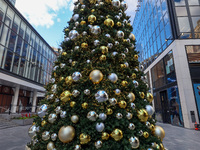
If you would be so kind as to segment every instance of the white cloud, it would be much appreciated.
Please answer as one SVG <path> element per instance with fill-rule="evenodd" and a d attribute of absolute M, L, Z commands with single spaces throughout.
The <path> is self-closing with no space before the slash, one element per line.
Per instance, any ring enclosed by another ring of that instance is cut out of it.
<path fill-rule="evenodd" d="M 57 22 L 60 22 L 62 20 L 59 18 L 57 18 Z"/>
<path fill-rule="evenodd" d="M 44 26 L 48 28 L 54 24 L 54 19 L 55 19 L 57 15 L 56 13 L 62 8 L 67 8 L 70 0 L 17 0 L 16 3 L 16 7 L 27 19 L 33 25 L 37 27 L 38 26 Z"/>
<path fill-rule="evenodd" d="M 136 10 L 135 12 L 136 9 L 137 3 L 138 5 L 137 0 L 124 0 L 126 1 L 128 5 L 128 10 L 127 8 L 126 13 L 130 16 L 131 16 L 130 20 L 131 20 L 132 23 L 133 21 L 135 16 Z"/>

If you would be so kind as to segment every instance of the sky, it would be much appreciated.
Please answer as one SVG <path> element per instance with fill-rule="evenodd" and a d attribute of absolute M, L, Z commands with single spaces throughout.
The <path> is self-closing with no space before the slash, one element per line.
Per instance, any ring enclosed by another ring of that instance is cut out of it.
<path fill-rule="evenodd" d="M 63 32 L 64 28 L 69 24 L 67 22 L 69 21 L 73 14 L 74 2 L 78 0 L 16 0 L 16 4 L 15 6 L 20 12 L 29 22 L 36 30 L 47 42 L 49 45 L 54 47 L 59 48 L 60 43 L 62 42 L 64 38 L 64 34 Z M 128 4 L 128 8 L 126 12 L 130 17 L 131 15 L 131 20 L 133 21 L 135 13 L 137 2 L 137 0 L 126 0 L 124 1 Z"/>

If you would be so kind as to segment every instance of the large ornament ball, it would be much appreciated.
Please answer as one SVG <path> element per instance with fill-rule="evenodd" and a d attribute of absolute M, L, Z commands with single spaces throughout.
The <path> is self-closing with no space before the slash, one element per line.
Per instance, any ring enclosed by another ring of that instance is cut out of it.
<path fill-rule="evenodd" d="M 84 43 L 81 44 L 81 48 L 85 49 L 88 48 L 88 44 L 84 42 Z"/>
<path fill-rule="evenodd" d="M 115 7 L 119 8 L 120 6 L 120 0 L 112 0 L 112 5 Z"/>
<path fill-rule="evenodd" d="M 122 31 L 117 31 L 117 37 L 120 38 L 124 38 L 124 32 Z"/>
<path fill-rule="evenodd" d="M 79 119 L 80 118 L 76 115 L 74 115 L 71 117 L 71 121 L 74 123 L 78 123 Z"/>
<path fill-rule="evenodd" d="M 79 35 L 79 33 L 75 30 L 71 30 L 69 33 L 69 37 L 71 40 L 75 40 Z"/>
<path fill-rule="evenodd" d="M 49 142 L 47 145 L 47 150 L 54 150 L 55 146 L 53 142 Z"/>
<path fill-rule="evenodd" d="M 96 149 L 98 149 L 102 147 L 102 141 L 98 141 L 94 143 L 96 144 L 95 145 Z"/>
<path fill-rule="evenodd" d="M 95 98 L 99 103 L 104 102 L 108 100 L 108 95 L 105 91 L 101 90 L 99 91 L 95 94 Z"/>
<path fill-rule="evenodd" d="M 110 108 L 108 108 L 107 111 L 107 115 L 111 115 L 113 112 L 114 111 Z"/>
<path fill-rule="evenodd" d="M 103 54 L 108 53 L 108 47 L 104 46 L 101 46 L 100 48 Z"/>
<path fill-rule="evenodd" d="M 97 117 L 98 119 L 98 114 L 94 111 L 90 111 L 89 113 L 88 111 L 87 118 L 92 121 L 96 121 Z"/>
<path fill-rule="evenodd" d="M 102 134 L 102 140 L 108 140 L 110 135 L 108 133 L 104 132 Z"/>
<path fill-rule="evenodd" d="M 101 83 L 99 82 L 103 79 L 103 75 L 101 71 L 97 70 L 93 70 L 90 74 L 89 77 L 91 81 L 95 84 Z"/>
<path fill-rule="evenodd" d="M 73 79 L 72 76 L 67 76 L 65 79 L 65 83 L 69 85 L 73 83 Z"/>
<path fill-rule="evenodd" d="M 131 146 L 133 149 L 137 149 L 139 147 L 140 143 L 138 138 L 136 137 L 131 137 L 130 139 L 129 137 L 129 141 L 131 145 Z"/>
<path fill-rule="evenodd" d="M 150 103 L 153 101 L 153 95 L 151 93 L 147 93 L 146 98 Z"/>
<path fill-rule="evenodd" d="M 119 102 L 119 107 L 122 108 L 126 108 L 127 104 L 126 101 L 123 100 Z"/>
<path fill-rule="evenodd" d="M 128 6 L 126 2 L 122 1 L 124 2 L 121 2 L 121 6 L 122 6 L 124 10 L 127 10 Z"/>
<path fill-rule="evenodd" d="M 100 112 L 99 117 L 101 120 L 106 120 L 107 119 L 107 115 L 105 113 L 101 113 Z"/>
<path fill-rule="evenodd" d="M 66 102 L 70 100 L 71 93 L 69 92 L 71 91 L 64 91 L 60 96 L 61 101 Z"/>
<path fill-rule="evenodd" d="M 116 83 L 118 79 L 118 77 L 115 73 L 111 73 L 108 77 L 108 78 L 111 82 Z"/>
<path fill-rule="evenodd" d="M 74 21 L 77 21 L 79 17 L 79 14 L 74 14 L 72 18 Z"/>
<path fill-rule="evenodd" d="M 148 115 L 152 116 L 153 115 L 155 111 L 153 107 L 150 105 L 146 105 L 146 110 L 148 114 Z"/>
<path fill-rule="evenodd" d="M 98 132 L 102 132 L 103 131 L 105 127 L 104 123 L 97 123 L 96 125 L 96 129 Z"/>
<path fill-rule="evenodd" d="M 148 119 L 148 114 L 146 110 L 144 109 L 140 109 L 137 113 L 137 115 L 141 122 L 146 122 Z"/>
<path fill-rule="evenodd" d="M 72 74 L 72 78 L 76 83 L 82 76 L 80 72 L 75 72 Z"/>
<path fill-rule="evenodd" d="M 101 29 L 100 26 L 96 25 L 91 28 L 91 33 L 95 35 L 97 35 L 101 33 Z"/>
<path fill-rule="evenodd" d="M 48 122 L 53 123 L 56 121 L 57 117 L 57 116 L 54 112 L 52 115 L 51 113 L 48 117 Z"/>
<path fill-rule="evenodd" d="M 57 139 L 57 135 L 58 134 L 55 133 L 51 134 L 51 138 L 53 142 L 54 141 Z"/>
<path fill-rule="evenodd" d="M 118 141 L 122 139 L 123 137 L 123 133 L 120 129 L 116 129 L 111 133 L 111 137 L 114 138 L 115 141 Z"/>
<path fill-rule="evenodd" d="M 135 40 L 135 36 L 132 32 L 129 36 L 130 39 L 134 41 Z"/>
<path fill-rule="evenodd" d="M 29 129 L 28 131 L 28 135 L 32 138 L 36 135 L 36 131 L 37 131 L 36 125 L 32 125 Z"/>
<path fill-rule="evenodd" d="M 88 22 L 93 23 L 96 21 L 96 16 L 92 15 L 91 14 L 88 18 Z"/>
<path fill-rule="evenodd" d="M 91 139 L 89 135 L 83 133 L 79 136 L 80 142 L 80 144 L 88 144 L 86 143 L 90 142 Z"/>
<path fill-rule="evenodd" d="M 117 103 L 117 99 L 115 98 L 110 98 L 109 101 L 112 106 L 115 106 Z"/>
<path fill-rule="evenodd" d="M 113 27 L 114 25 L 114 21 L 111 19 L 109 18 L 105 20 L 104 23 L 107 27 L 108 26 Z"/>
<path fill-rule="evenodd" d="M 149 137 L 149 133 L 145 131 L 143 134 L 144 137 L 147 138 Z"/>
<path fill-rule="evenodd" d="M 161 140 L 163 140 L 165 136 L 165 132 L 163 128 L 159 126 L 155 126 L 155 130 L 154 130 L 156 137 L 157 135 L 160 139 L 161 137 Z"/>
<path fill-rule="evenodd" d="M 134 102 L 135 98 L 135 94 L 131 92 L 130 92 L 127 97 L 128 97 L 130 102 Z"/>
<path fill-rule="evenodd" d="M 74 150 L 81 150 L 81 145 L 75 145 L 75 146 Z"/>
<path fill-rule="evenodd" d="M 45 116 L 47 109 L 48 109 L 48 105 L 46 104 L 44 104 L 40 106 L 37 111 L 37 115 L 41 118 L 44 116 Z"/>
<path fill-rule="evenodd" d="M 58 135 L 58 139 L 59 138 L 61 142 L 65 143 L 69 143 L 70 142 L 74 139 L 75 135 L 75 131 L 74 127 L 70 126 L 62 126 L 59 131 Z"/>
<path fill-rule="evenodd" d="M 42 138 L 45 142 L 46 141 L 50 139 L 50 133 L 48 131 L 44 131 L 42 134 Z"/>

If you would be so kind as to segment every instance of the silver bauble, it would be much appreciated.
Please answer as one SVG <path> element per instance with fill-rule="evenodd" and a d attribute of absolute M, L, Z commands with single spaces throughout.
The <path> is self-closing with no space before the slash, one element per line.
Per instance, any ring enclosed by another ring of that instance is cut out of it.
<path fill-rule="evenodd" d="M 51 90 L 54 94 L 55 93 L 57 89 L 57 84 L 53 84 L 55 85 L 52 85 Z"/>
<path fill-rule="evenodd" d="M 32 138 L 36 135 L 36 131 L 37 131 L 36 125 L 32 125 L 29 129 L 28 131 L 28 135 Z"/>
<path fill-rule="evenodd" d="M 84 9 L 85 7 L 85 5 L 81 5 L 81 8 Z"/>
<path fill-rule="evenodd" d="M 56 71 L 59 66 L 55 66 L 53 69 L 53 71 Z"/>
<path fill-rule="evenodd" d="M 76 39 L 79 35 L 79 33 L 75 30 L 71 30 L 69 33 L 69 38 L 72 40 Z"/>
<path fill-rule="evenodd" d="M 98 119 L 98 114 L 94 111 L 90 111 L 89 113 L 88 111 L 87 118 L 92 121 L 96 121 L 97 117 Z"/>
<path fill-rule="evenodd" d="M 117 119 L 122 119 L 123 117 L 124 116 L 120 113 L 117 113 L 116 116 Z"/>
<path fill-rule="evenodd" d="M 81 145 L 75 145 L 75 146 L 74 150 L 81 150 Z"/>
<path fill-rule="evenodd" d="M 115 7 L 119 8 L 120 6 L 120 0 L 112 0 L 112 5 Z"/>
<path fill-rule="evenodd" d="M 63 64 L 62 62 L 60 65 L 61 68 L 64 68 L 65 66 L 64 62 Z"/>
<path fill-rule="evenodd" d="M 151 125 L 151 123 L 147 121 L 146 124 L 146 125 L 149 129 Z"/>
<path fill-rule="evenodd" d="M 100 41 L 99 40 L 95 40 L 94 42 L 94 46 L 98 46 L 100 43 Z"/>
<path fill-rule="evenodd" d="M 101 120 L 106 120 L 107 119 L 107 115 L 105 113 L 101 113 L 100 112 L 99 117 Z"/>
<path fill-rule="evenodd" d="M 50 83 L 54 83 L 55 82 L 55 78 L 51 78 L 50 81 Z"/>
<path fill-rule="evenodd" d="M 71 115 L 71 120 L 73 123 L 77 123 L 79 121 L 79 117 L 77 115 L 73 115 L 72 117 Z"/>
<path fill-rule="evenodd" d="M 119 42 L 117 41 L 115 41 L 115 45 L 119 45 Z"/>
<path fill-rule="evenodd" d="M 89 60 L 85 61 L 89 64 L 91 61 Z"/>
<path fill-rule="evenodd" d="M 142 72 L 144 68 L 144 66 L 140 64 L 139 67 L 139 68 Z"/>
<path fill-rule="evenodd" d="M 54 114 L 50 114 L 48 117 L 48 120 L 50 123 L 54 123 L 56 121 L 57 117 L 57 115 L 53 113 Z"/>
<path fill-rule="evenodd" d="M 61 111 L 61 107 L 59 106 L 57 106 L 55 110 L 56 114 L 59 114 Z"/>
<path fill-rule="evenodd" d="M 116 19 L 120 20 L 120 16 L 118 15 L 116 15 L 115 18 L 118 18 Z"/>
<path fill-rule="evenodd" d="M 128 120 L 132 119 L 133 115 L 131 114 L 133 113 L 127 112 L 126 117 Z"/>
<path fill-rule="evenodd" d="M 78 20 L 79 16 L 79 14 L 74 14 L 72 18 L 74 21 Z"/>
<path fill-rule="evenodd" d="M 96 144 L 95 145 L 96 149 L 98 149 L 102 147 L 102 141 L 98 141 L 94 143 Z"/>
<path fill-rule="evenodd" d="M 50 139 L 50 133 L 48 131 L 44 131 L 42 134 L 42 138 L 45 142 L 46 141 Z"/>
<path fill-rule="evenodd" d="M 53 99 L 54 95 L 55 94 L 51 94 L 47 96 L 47 98 L 48 100 Z"/>
<path fill-rule="evenodd" d="M 127 56 L 123 53 L 121 53 L 123 59 L 127 58 L 125 57 Z"/>
<path fill-rule="evenodd" d="M 108 95 L 105 91 L 101 90 L 99 91 L 95 94 L 95 98 L 100 104 L 100 102 L 104 102 L 108 100 Z"/>
<path fill-rule="evenodd" d="M 128 129 L 129 127 L 130 130 L 134 130 L 135 129 L 135 125 L 133 123 L 129 123 Z"/>
<path fill-rule="evenodd" d="M 87 32 L 85 31 L 83 31 L 82 35 L 85 36 L 87 35 Z"/>
<path fill-rule="evenodd" d="M 128 6 L 126 2 L 124 0 L 122 3 L 121 1 L 121 5 L 125 11 L 126 9 L 127 11 Z"/>
<path fill-rule="evenodd" d="M 99 5 L 104 5 L 104 2 L 100 2 Z"/>
<path fill-rule="evenodd" d="M 135 149 L 139 147 L 140 143 L 138 138 L 136 137 L 132 137 L 128 139 L 130 140 L 129 141 L 130 143 L 132 148 Z"/>
<path fill-rule="evenodd" d="M 113 45 L 112 43 L 108 43 L 107 46 L 109 49 L 112 49 Z"/>
<path fill-rule="evenodd" d="M 76 28 L 79 24 L 78 20 L 76 23 L 75 21 L 75 23 Z"/>
<path fill-rule="evenodd" d="M 51 134 L 51 138 L 53 142 L 54 141 L 57 139 L 57 135 L 58 134 L 55 133 Z"/>
<path fill-rule="evenodd" d="M 96 125 L 96 129 L 98 132 L 102 132 L 103 131 L 105 127 L 104 123 L 97 123 Z"/>
<path fill-rule="evenodd" d="M 115 98 L 110 98 L 109 100 L 110 104 L 114 106 L 115 105 L 117 104 L 117 99 Z"/>
<path fill-rule="evenodd" d="M 77 82 L 82 76 L 80 72 L 74 72 L 72 75 L 72 77 L 73 81 Z"/>
<path fill-rule="evenodd" d="M 118 53 L 119 52 L 114 52 L 113 51 L 112 56 L 116 56 Z"/>
<path fill-rule="evenodd" d="M 73 90 L 72 94 L 75 98 L 76 97 L 81 93 L 77 90 Z"/>
<path fill-rule="evenodd" d="M 115 89 L 115 94 L 118 95 L 122 92 L 121 91 L 120 89 Z"/>
<path fill-rule="evenodd" d="M 40 132 L 40 126 L 39 126 L 37 127 L 36 128 L 36 132 Z"/>
<path fill-rule="evenodd" d="M 123 21 L 124 24 L 127 24 L 128 22 L 125 18 Z"/>
<path fill-rule="evenodd" d="M 89 89 L 85 89 L 84 92 L 85 95 L 90 95 L 90 90 Z"/>
<path fill-rule="evenodd" d="M 130 103 L 130 107 L 133 109 L 135 109 L 135 103 Z"/>
<path fill-rule="evenodd" d="M 116 83 L 118 79 L 118 77 L 115 73 L 111 73 L 108 77 L 108 78 L 111 82 Z"/>
<path fill-rule="evenodd" d="M 111 38 L 110 34 L 106 34 L 104 35 L 108 38 Z"/>
<path fill-rule="evenodd" d="M 76 27 L 73 27 L 73 30 L 76 30 Z"/>
<path fill-rule="evenodd" d="M 124 38 L 124 32 L 120 30 L 121 31 L 117 31 L 117 35 L 115 35 L 119 38 Z"/>
<path fill-rule="evenodd" d="M 139 136 L 143 136 L 143 131 L 141 130 L 138 132 Z"/>
<path fill-rule="evenodd" d="M 90 25 L 87 26 L 91 29 L 92 29 L 93 25 L 88 24 Z"/>
<path fill-rule="evenodd" d="M 153 150 L 155 149 L 149 148 L 146 149 L 149 150 Z"/>
<path fill-rule="evenodd" d="M 119 13 L 119 17 L 122 17 L 123 16 L 122 13 Z"/>
<path fill-rule="evenodd" d="M 70 38 L 69 37 L 65 37 L 64 40 L 66 42 L 70 41 Z"/>
<path fill-rule="evenodd" d="M 91 28 L 91 33 L 97 35 L 101 33 L 101 29 L 100 26 L 96 25 Z"/>
<path fill-rule="evenodd" d="M 76 9 L 78 9 L 78 5 L 75 5 L 74 7 L 74 11 Z"/>
<path fill-rule="evenodd" d="M 133 80 L 133 83 L 136 89 L 139 85 L 139 84 L 136 80 Z"/>
<path fill-rule="evenodd" d="M 67 117 L 66 116 L 66 111 L 61 111 L 60 113 L 60 117 L 63 118 Z"/>
<path fill-rule="evenodd" d="M 96 50 L 94 49 L 90 52 L 94 53 Z"/>
<path fill-rule="evenodd" d="M 58 99 L 57 97 L 55 100 L 56 103 L 60 101 L 59 97 Z"/>
<path fill-rule="evenodd" d="M 146 110 L 148 114 L 148 115 L 152 116 L 153 115 L 155 111 L 153 107 L 150 105 L 146 105 Z"/>
<path fill-rule="evenodd" d="M 129 49 L 127 47 L 124 51 L 124 53 L 128 53 L 129 51 Z"/>
<path fill-rule="evenodd" d="M 69 63 L 72 63 L 72 59 L 69 59 Z"/>
<path fill-rule="evenodd" d="M 96 7 L 100 6 L 98 5 L 100 4 L 95 4 Z"/>
<path fill-rule="evenodd" d="M 48 109 L 48 105 L 44 104 L 40 106 L 37 110 L 37 114 L 41 119 L 44 115 L 45 116 L 47 109 Z"/>
<path fill-rule="evenodd" d="M 125 67 L 129 67 L 129 66 L 128 62 L 123 63 L 127 66 Z"/>
<path fill-rule="evenodd" d="M 134 48 L 134 44 L 131 44 L 131 47 L 129 48 L 133 49 Z"/>

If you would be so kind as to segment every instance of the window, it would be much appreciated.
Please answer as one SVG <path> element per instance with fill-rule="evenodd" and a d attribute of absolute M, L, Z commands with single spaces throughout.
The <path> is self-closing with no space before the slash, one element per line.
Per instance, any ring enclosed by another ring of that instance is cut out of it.
<path fill-rule="evenodd" d="M 14 31 L 11 31 L 10 37 L 9 44 L 8 46 L 9 50 L 14 51 L 15 43 L 17 35 Z"/>
<path fill-rule="evenodd" d="M 1 44 L 0 47 L 0 67 L 3 67 L 1 66 L 4 58 L 5 46 L 4 48 Z"/>
<path fill-rule="evenodd" d="M 7 51 L 7 53 L 5 63 L 4 69 L 8 70 L 9 71 L 10 71 L 12 62 L 13 53 L 11 51 Z"/>
<path fill-rule="evenodd" d="M 26 59 L 22 58 L 21 59 L 19 70 L 19 75 L 23 76 L 25 64 L 25 60 Z"/>
<path fill-rule="evenodd" d="M 199 5 L 199 1 L 197 0 L 188 0 L 189 5 Z"/>
<path fill-rule="evenodd" d="M 191 31 L 189 23 L 188 17 L 178 17 L 178 19 L 179 29 L 181 33 L 184 32 L 190 32 Z"/>
<path fill-rule="evenodd" d="M 192 6 L 194 7 L 190 6 L 189 9 L 190 7 L 190 12 L 192 16 L 199 16 L 200 14 L 200 6 Z"/>
<path fill-rule="evenodd" d="M 175 6 L 184 6 L 185 4 L 185 0 L 174 0 L 175 4 Z"/>
<path fill-rule="evenodd" d="M 192 46 L 186 46 L 186 50 L 188 58 L 189 63 L 200 63 L 200 45 L 194 45 Z"/>
<path fill-rule="evenodd" d="M 17 74 L 19 62 L 19 57 L 20 56 L 16 55 L 15 54 L 14 59 L 13 65 L 12 72 Z"/>
<path fill-rule="evenodd" d="M 187 12 L 186 7 L 176 7 L 176 15 L 179 16 L 187 16 L 188 15 Z"/>
<path fill-rule="evenodd" d="M 21 51 L 22 45 L 22 38 L 18 36 L 17 44 L 16 48 L 16 52 L 19 56 Z"/>

